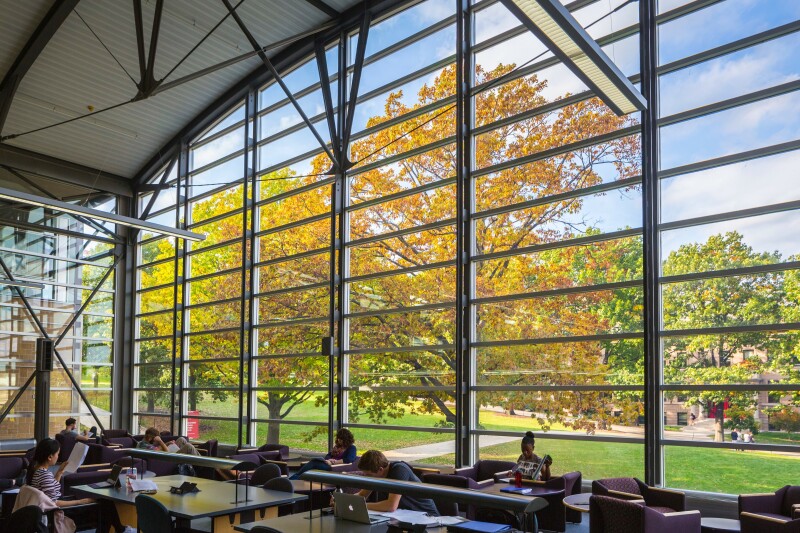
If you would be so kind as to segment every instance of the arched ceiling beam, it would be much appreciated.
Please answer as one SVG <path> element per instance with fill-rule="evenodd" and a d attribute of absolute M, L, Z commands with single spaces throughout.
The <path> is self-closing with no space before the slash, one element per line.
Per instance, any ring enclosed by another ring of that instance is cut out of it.
<path fill-rule="evenodd" d="M 326 14 L 332 18 L 337 18 L 341 15 L 338 11 L 334 9 L 322 0 L 305 0 L 305 1 Z"/>
<path fill-rule="evenodd" d="M 0 134 L 2 131 L 15 93 L 25 75 L 53 36 L 76 6 L 80 0 L 56 0 L 44 18 L 34 32 L 20 53 L 0 84 Z"/>

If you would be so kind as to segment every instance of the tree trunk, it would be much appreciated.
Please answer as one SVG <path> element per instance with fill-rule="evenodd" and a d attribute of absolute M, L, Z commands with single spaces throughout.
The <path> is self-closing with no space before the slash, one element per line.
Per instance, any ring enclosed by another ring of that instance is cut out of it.
<path fill-rule="evenodd" d="M 724 442 L 724 431 L 723 427 L 724 421 L 724 402 L 716 402 L 715 421 L 714 427 L 715 433 L 714 442 Z"/>
<path fill-rule="evenodd" d="M 155 403 L 154 398 L 154 394 L 152 393 L 148 393 L 147 396 L 147 412 L 150 413 L 154 412 L 155 407 L 154 404 Z"/>
<path fill-rule="evenodd" d="M 270 420 L 273 420 L 268 423 L 267 436 L 266 443 L 275 444 L 280 443 L 280 423 L 276 421 L 282 417 L 280 412 L 283 402 L 277 400 L 278 394 L 269 393 L 268 396 L 267 406 Z"/>

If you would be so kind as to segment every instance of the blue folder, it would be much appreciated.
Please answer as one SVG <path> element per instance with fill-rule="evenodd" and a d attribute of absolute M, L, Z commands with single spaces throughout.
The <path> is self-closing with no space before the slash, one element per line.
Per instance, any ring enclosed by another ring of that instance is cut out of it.
<path fill-rule="evenodd" d="M 477 521 L 468 521 L 457 524 L 448 526 L 446 531 L 456 533 L 497 533 L 511 530 L 511 526 L 504 524 L 500 524 Z"/>

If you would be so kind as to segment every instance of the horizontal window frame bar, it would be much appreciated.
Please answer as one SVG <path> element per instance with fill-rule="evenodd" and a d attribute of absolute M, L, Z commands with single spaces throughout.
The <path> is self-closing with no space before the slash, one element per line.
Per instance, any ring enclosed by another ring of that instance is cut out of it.
<path fill-rule="evenodd" d="M 432 433 L 455 434 L 455 429 L 449 428 L 408 426 L 386 425 L 372 424 L 348 423 L 346 427 L 353 429 L 391 430 L 394 431 L 408 431 Z"/>
<path fill-rule="evenodd" d="M 441 344 L 439 345 L 403 346 L 399 347 L 367 348 L 348 349 L 340 351 L 344 355 L 359 355 L 382 354 L 404 353 L 420 351 L 422 352 L 433 351 L 455 351 L 455 344 Z"/>
<path fill-rule="evenodd" d="M 471 343 L 471 348 L 488 348 L 497 347 L 520 346 L 542 345 L 553 344 L 567 344 L 587 342 L 612 341 L 617 340 L 632 340 L 643 339 L 644 332 L 617 333 L 575 336 L 547 337 L 538 338 L 518 339 L 499 341 L 480 341 Z"/>
<path fill-rule="evenodd" d="M 269 291 L 260 292 L 253 295 L 254 298 L 260 298 L 296 292 L 302 292 L 304 291 L 330 287 L 330 280 L 312 284 L 273 290 Z"/>
<path fill-rule="evenodd" d="M 256 418 L 252 418 L 251 422 L 264 424 L 265 423 L 275 423 L 287 425 L 301 425 L 306 426 L 325 427 L 329 426 L 327 422 L 318 422 L 310 421 L 292 420 L 278 419 Z"/>
<path fill-rule="evenodd" d="M 614 131 L 544 150 L 528 155 L 479 169 L 474 170 L 471 174 L 473 178 L 482 176 L 556 156 L 582 149 L 598 145 L 641 133 L 641 124 L 618 129 Z"/>
<path fill-rule="evenodd" d="M 430 310 L 439 310 L 455 309 L 455 294 L 453 294 L 454 302 L 434 303 L 415 306 L 399 307 L 382 310 L 356 312 L 350 313 L 346 313 L 342 316 L 349 319 L 362 318 L 367 318 L 377 316 L 393 315 L 407 313 L 415 313 Z"/>
<path fill-rule="evenodd" d="M 402 392 L 406 391 L 423 393 L 426 392 L 450 392 L 455 397 L 455 384 L 451 386 L 446 385 L 436 386 L 380 386 L 374 387 L 367 385 L 351 385 L 341 389 L 351 392 L 377 393 L 384 392 Z"/>
<path fill-rule="evenodd" d="M 789 322 L 781 324 L 762 324 L 731 326 L 726 326 L 710 328 L 695 328 L 676 330 L 659 330 L 659 337 L 678 337 L 693 336 L 714 335 L 724 333 L 741 333 L 764 332 L 775 332 L 775 333 L 800 330 L 800 322 Z"/>
<path fill-rule="evenodd" d="M 188 180 L 186 183 L 185 187 L 189 188 L 196 187 L 201 187 L 206 185 L 192 183 L 191 178 L 193 178 L 197 175 L 205 172 L 223 164 L 231 161 L 245 154 L 247 150 L 243 147 L 212 162 L 202 166 L 189 170 L 187 176 Z M 241 178 L 237 178 L 237 180 L 245 179 L 243 175 Z"/>
<path fill-rule="evenodd" d="M 317 317 L 309 317 L 275 320 L 271 322 L 264 322 L 259 316 L 259 323 L 253 327 L 271 328 L 269 327 L 287 326 L 302 325 L 312 323 L 317 323 L 328 320 L 328 315 Z M 323 312 L 327 313 L 327 309 Z"/>
<path fill-rule="evenodd" d="M 230 303 L 236 303 L 242 301 L 241 294 L 236 296 L 220 300 L 191 304 L 183 304 L 182 310 L 185 312 L 194 310 L 200 308 Z"/>
<path fill-rule="evenodd" d="M 336 181 L 336 177 L 332 176 L 291 190 L 283 193 L 260 200 L 254 204 L 256 208 L 258 208 L 293 197 L 327 186 L 333 185 Z"/>
<path fill-rule="evenodd" d="M 107 264 L 96 261 L 92 261 L 80 259 L 76 259 L 64 258 L 59 256 L 55 256 L 29 250 L 22 250 L 0 246 L 0 254 L 21 255 L 32 257 L 36 257 L 41 259 L 72 263 L 76 265 L 84 265 L 102 268 L 108 268 L 112 266 L 112 264 Z M 67 267 L 70 268 L 79 268 L 76 266 L 74 267 Z M 9 225 L 13 227 L 10 223 Z"/>
<path fill-rule="evenodd" d="M 717 391 L 724 392 L 728 391 L 759 392 L 757 391 L 779 392 L 783 391 L 790 392 L 800 391 L 800 384 L 746 384 L 742 383 L 722 384 L 703 384 L 699 385 L 685 384 L 687 385 L 670 383 L 671 384 L 663 384 L 659 385 L 659 390 L 665 392 L 702 391 Z"/>
<path fill-rule="evenodd" d="M 190 353 L 187 353 L 182 359 L 182 366 L 188 366 L 204 364 L 223 363 L 228 363 L 232 362 L 237 363 L 241 362 L 241 358 L 238 356 L 234 356 L 221 358 L 211 359 L 207 358 L 203 359 L 196 359 L 192 358 Z"/>
<path fill-rule="evenodd" d="M 317 255 L 329 254 L 332 248 L 326 247 L 295 254 L 290 256 L 285 256 L 261 261 L 254 264 L 254 268 L 269 266 L 276 264 L 303 259 Z"/>
<path fill-rule="evenodd" d="M 454 260 L 437 262 L 406 268 L 361 275 L 344 278 L 342 283 L 356 283 L 384 277 L 388 277 L 411 273 L 419 272 L 441 268 L 455 267 L 457 262 L 454 258 Z"/>
<path fill-rule="evenodd" d="M 320 148 L 315 148 L 277 163 L 269 167 L 265 167 L 256 171 L 257 181 L 266 174 L 270 174 L 306 160 L 311 159 L 321 154 L 326 153 Z M 258 145 L 255 149 L 259 149 Z"/>
<path fill-rule="evenodd" d="M 189 337 L 203 335 L 211 335 L 221 333 L 240 332 L 242 327 L 236 326 L 232 327 L 223 328 L 217 329 L 209 330 L 187 331 L 179 332 L 183 337 Z M 239 301 L 239 297 L 234 300 Z"/>
<path fill-rule="evenodd" d="M 477 385 L 469 387 L 471 391 L 482 392 L 496 391 L 545 392 L 559 391 L 560 392 L 618 392 L 641 392 L 643 395 L 645 391 L 645 384 L 640 385 L 538 385 L 527 386 L 523 385 Z"/>
<path fill-rule="evenodd" d="M 469 303 L 473 305 L 477 305 L 525 300 L 529 300 L 554 297 L 568 295 L 590 293 L 629 288 L 644 288 L 644 279 L 616 282 L 611 282 L 594 285 L 590 285 L 578 286 L 525 293 L 516 293 L 508 295 L 478 298 L 473 298 Z"/>
<path fill-rule="evenodd" d="M 191 150 L 204 146 L 244 126 L 246 121 L 246 118 L 240 120 L 213 134 L 203 138 L 202 136 L 193 142 L 188 143 L 188 149 Z"/>
<path fill-rule="evenodd" d="M 272 387 L 268 386 L 254 386 L 250 388 L 251 391 L 272 392 L 285 392 L 304 391 L 327 392 L 328 390 L 327 385 L 313 386 L 299 385 L 295 387 L 286 387 L 276 386 Z"/>
<path fill-rule="evenodd" d="M 429 231 L 449 226 L 455 226 L 456 222 L 456 218 L 450 218 L 444 220 L 394 231 L 378 235 L 351 240 L 345 243 L 346 248 L 356 247 L 371 243 L 383 241 L 402 236 L 417 233 Z"/>
<path fill-rule="evenodd" d="M 658 179 L 660 180 L 693 173 L 720 167 L 793 151 L 800 149 L 800 139 L 795 140 L 747 151 L 705 160 L 658 171 Z"/>
<path fill-rule="evenodd" d="M 425 114 L 430 113 L 450 105 L 455 105 L 456 101 L 456 96 L 452 95 L 411 110 L 401 115 L 389 119 L 376 125 L 358 131 L 353 134 L 353 139 L 356 140 L 366 137 L 389 127 L 397 125 Z"/>
<path fill-rule="evenodd" d="M 344 208 L 345 213 L 351 213 L 359 210 L 368 208 L 400 199 L 445 187 L 456 185 L 458 180 L 454 175 L 447 178 L 436 180 L 420 186 L 407 189 L 398 192 L 349 205 Z"/>
<path fill-rule="evenodd" d="M 578 433 L 572 434 L 565 432 L 557 432 L 550 431 L 538 433 L 538 438 L 543 439 L 584 441 L 593 442 L 600 442 L 628 444 L 644 446 L 644 438 L 622 437 L 618 437 L 599 435 L 592 436 Z M 519 431 L 515 432 L 509 431 L 477 430 L 471 430 L 470 435 L 485 436 L 519 437 Z"/>
<path fill-rule="evenodd" d="M 249 208 L 245 208 L 239 207 L 227 212 L 196 222 L 192 221 L 194 222 L 185 226 L 189 229 L 192 229 L 213 224 L 236 215 L 241 214 L 246 210 L 249 211 Z M 189 206 L 190 211 L 192 206 Z"/>
<path fill-rule="evenodd" d="M 594 235 L 584 236 L 548 243 L 534 245 L 472 256 L 472 261 L 483 261 L 520 255 L 525 255 L 542 251 L 578 246 L 619 239 L 628 237 L 637 236 L 642 234 L 642 228 L 632 228 L 629 229 Z"/>
<path fill-rule="evenodd" d="M 296 228 L 331 219 L 332 215 L 331 210 L 293 222 L 274 227 L 257 232 L 254 234 L 254 238 L 258 238 L 269 235 Z"/>
<path fill-rule="evenodd" d="M 691 55 L 657 67 L 656 71 L 659 76 L 672 73 L 714 59 L 727 55 L 792 34 L 800 30 L 800 21 L 796 21 L 749 36 Z"/>
<path fill-rule="evenodd" d="M 594 195 L 595 194 L 612 191 L 642 184 L 642 180 L 641 176 L 633 177 L 574 190 L 554 195 L 546 196 L 523 202 L 516 203 L 483 211 L 477 211 L 473 213 L 471 218 L 475 220 L 517 211 L 549 204 L 560 201 Z"/>
<path fill-rule="evenodd" d="M 323 357 L 327 358 L 331 356 L 322 354 L 320 350 L 320 352 L 293 353 L 285 354 L 252 355 L 249 360 L 254 361 L 276 359 L 308 358 L 309 357 Z"/>
<path fill-rule="evenodd" d="M 727 442 L 697 441 L 690 441 L 667 439 L 661 438 L 658 443 L 662 446 L 695 447 L 708 448 L 714 448 L 738 450 L 744 449 L 758 451 L 776 451 L 796 454 L 800 454 L 800 446 L 755 443 Z"/>
<path fill-rule="evenodd" d="M 231 239 L 210 245 L 200 248 L 193 249 L 186 252 L 184 258 L 190 258 L 196 255 L 215 250 L 228 246 L 242 243 L 242 234 L 237 236 Z"/>
<path fill-rule="evenodd" d="M 185 279 L 184 284 L 188 285 L 192 283 L 199 282 L 212 278 L 227 275 L 236 274 L 242 272 L 242 266 L 238 266 L 223 270 L 201 275 L 197 276 L 193 278 L 189 278 Z"/>
<path fill-rule="evenodd" d="M 699 226 L 717 222 L 728 221 L 765 215 L 789 211 L 794 211 L 800 209 L 800 200 L 793 201 L 757 207 L 722 213 L 658 224 L 657 229 L 663 232 L 677 229 L 681 229 Z"/>
<path fill-rule="evenodd" d="M 682 283 L 681 282 L 728 277 L 740 277 L 754 274 L 773 273 L 778 273 L 800 269 L 800 261 L 788 262 L 746 267 L 716 270 L 697 273 L 686 274 L 667 276 L 660 276 L 658 280 L 660 284 Z"/>
<path fill-rule="evenodd" d="M 455 136 L 449 136 L 434 142 L 414 148 L 401 153 L 371 162 L 355 168 L 347 172 L 349 176 L 355 176 L 389 165 L 399 162 L 404 160 L 454 143 L 456 138 Z"/>

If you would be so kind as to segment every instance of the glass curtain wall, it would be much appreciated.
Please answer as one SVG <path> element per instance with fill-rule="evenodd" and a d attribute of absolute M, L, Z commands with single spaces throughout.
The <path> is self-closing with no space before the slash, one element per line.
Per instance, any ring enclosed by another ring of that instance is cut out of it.
<path fill-rule="evenodd" d="M 6 285 L 0 286 L 0 410 L 4 409 L 16 398 L 16 402 L 0 424 L 0 433 L 4 439 L 30 439 L 34 433 L 34 413 L 35 379 L 25 388 L 36 367 L 36 339 L 47 336 L 55 341 L 55 349 L 63 363 L 55 356 L 50 379 L 50 415 L 48 433 L 52 435 L 63 429 L 65 418 L 76 417 L 81 431 L 100 424 L 111 428 L 111 405 L 114 315 L 114 286 L 116 258 L 120 252 L 113 225 L 104 226 L 85 219 L 34 207 L 29 208 L 4 202 L 0 211 L 0 259 L 3 265 L 2 279 L 7 277 L 6 268 L 15 279 L 43 284 L 44 288 L 16 288 Z M 107 198 L 93 202 L 92 207 L 116 212 L 116 199 Z M 23 190 L 42 195 L 42 189 L 30 190 L 25 184 Z M 70 374 L 83 392 L 83 398 L 71 380 Z M 27 184 L 35 181 L 35 177 L 24 176 Z M 97 420 L 91 415 L 89 404 L 94 410 Z"/>
<path fill-rule="evenodd" d="M 707 6 L 700 2 L 661 1 L 659 18 L 660 168 L 658 177 L 661 201 L 660 234 L 661 346 L 665 481 L 668 485 L 715 492 L 766 492 L 794 481 L 800 458 L 797 448 L 800 390 L 798 298 L 798 241 L 800 190 L 797 186 L 797 166 L 800 162 L 798 117 L 800 61 L 788 51 L 800 44 L 800 7 L 796 2 L 727 0 Z M 733 465 L 737 468 L 716 468 L 707 475 L 697 475 L 695 465 Z M 752 442 L 731 442 L 733 433 L 753 435 Z"/>
<path fill-rule="evenodd" d="M 523 431 L 537 432 L 537 452 L 553 455 L 556 474 L 580 469 L 585 477 L 644 476 L 644 424 L 658 427 L 661 441 L 653 451 L 663 465 L 663 481 L 667 486 L 732 493 L 752 490 L 754 477 L 773 485 L 798 466 L 797 424 L 800 395 L 798 349 L 796 212 L 792 181 L 800 149 L 794 101 L 799 67 L 791 53 L 800 12 L 794 1 L 655 1 L 659 56 L 657 72 L 659 153 L 657 182 L 660 264 L 644 265 L 642 128 L 638 114 L 618 118 L 496 0 L 471 2 L 466 80 L 467 124 L 457 121 L 457 1 L 428 0 L 376 17 L 370 27 L 354 116 L 340 221 L 331 161 L 279 86 L 274 82 L 255 92 L 199 139 L 189 139 L 175 168 L 150 180 L 175 184 L 159 194 L 150 218 L 186 226 L 209 237 L 197 245 L 143 236 L 140 242 L 137 384 L 138 425 L 169 424 L 177 431 L 230 444 L 280 442 L 297 449 L 324 451 L 330 427 L 343 424 L 354 430 L 359 449 L 379 448 L 398 460 L 454 465 L 459 382 L 467 385 L 469 449 L 460 462 L 481 458 L 516 460 Z M 639 2 L 562 2 L 634 84 L 640 82 Z M 283 73 L 284 80 L 325 143 L 330 143 L 317 62 L 312 56 Z M 350 87 L 339 87 L 339 63 L 353 80 L 358 30 L 326 45 L 327 72 L 335 105 Z M 649 328 L 661 343 L 661 353 L 645 355 L 645 270 L 659 271 L 659 323 Z M 754 433 L 758 447 L 743 455 L 729 440 L 732 428 Z M 459 204 L 458 135 L 466 135 L 465 204 Z M 463 206 L 470 229 L 463 258 L 457 255 L 457 220 Z M 469 317 L 463 348 L 457 337 L 458 294 L 464 294 Z M 645 391 L 659 390 L 659 420 L 645 420 Z M 340 339 L 336 356 L 321 353 L 324 337 Z M 659 373 L 645 383 L 645 366 L 657 357 Z M 727 478 L 713 469 L 736 462 Z M 459 280 L 459 261 L 470 274 Z M 334 109 L 337 125 L 347 111 Z"/>

